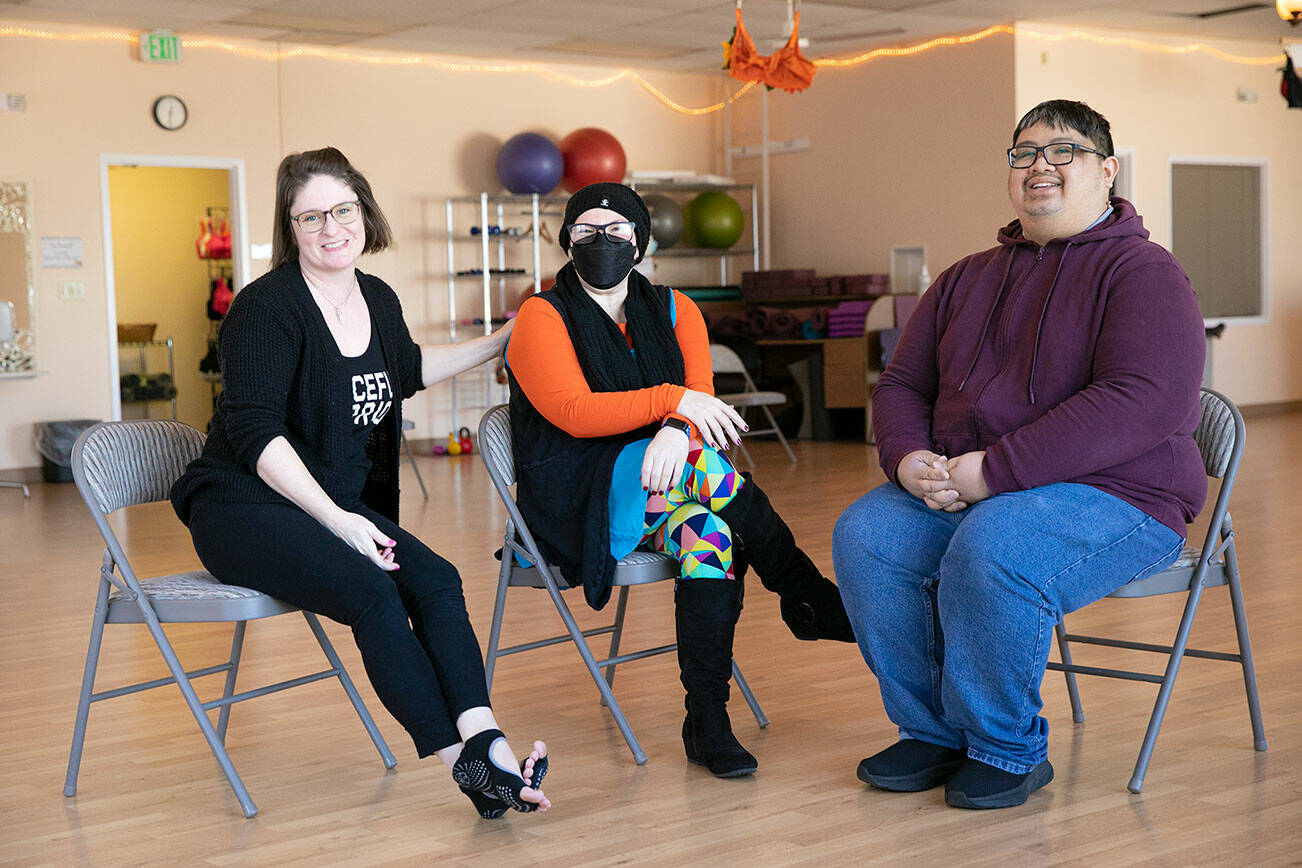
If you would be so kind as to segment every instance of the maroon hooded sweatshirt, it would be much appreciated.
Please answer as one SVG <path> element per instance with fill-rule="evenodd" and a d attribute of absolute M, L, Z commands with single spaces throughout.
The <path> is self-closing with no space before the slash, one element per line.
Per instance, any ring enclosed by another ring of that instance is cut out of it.
<path fill-rule="evenodd" d="M 1111 215 L 1085 232 L 1041 246 L 1023 237 L 1019 220 L 999 230 L 999 246 L 962 259 L 939 276 L 908 321 L 892 359 L 873 393 L 873 419 L 881 466 L 894 483 L 899 462 L 912 451 L 928 449 L 949 457 L 984 449 L 983 476 L 993 495 L 1060 482 L 1085 483 L 1131 504 L 1182 535 L 1205 501 L 1207 483 L 1203 464 L 1192 434 L 1200 418 L 1199 393 L 1205 350 L 1203 323 L 1188 277 L 1170 252 L 1152 242 L 1131 202 L 1113 196 Z"/>

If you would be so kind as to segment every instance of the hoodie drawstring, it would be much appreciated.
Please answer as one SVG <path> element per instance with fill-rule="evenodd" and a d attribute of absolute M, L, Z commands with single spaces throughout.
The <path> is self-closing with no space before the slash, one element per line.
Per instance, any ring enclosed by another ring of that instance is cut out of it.
<path fill-rule="evenodd" d="M 958 387 L 958 391 L 962 392 L 978 361 L 985 342 L 989 327 L 1004 291 L 1015 255 L 1015 248 L 1010 247 L 1008 259 L 1000 285 L 999 291 L 995 295 L 986 317 L 978 344 L 968 369 Z"/>
<path fill-rule="evenodd" d="M 1031 405 L 1035 405 L 1036 401 L 1034 389 L 1034 378 L 1037 365 L 1043 325 L 1047 310 L 1068 253 L 1073 243 L 1069 241 L 1065 246 L 1042 306 L 1037 326 L 1030 372 L 1028 378 L 1028 394 Z"/>

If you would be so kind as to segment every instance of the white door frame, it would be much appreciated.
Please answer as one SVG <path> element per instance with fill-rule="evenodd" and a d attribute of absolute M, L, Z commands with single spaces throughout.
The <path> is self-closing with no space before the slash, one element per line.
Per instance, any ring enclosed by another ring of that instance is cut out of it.
<path fill-rule="evenodd" d="M 117 350 L 115 269 L 113 251 L 112 219 L 109 174 L 109 166 L 138 166 L 228 170 L 232 242 L 232 270 L 234 287 L 243 287 L 248 281 L 249 249 L 245 240 L 247 223 L 245 167 L 243 158 L 159 155 L 117 154 L 100 154 L 101 201 L 106 295 L 106 313 L 109 351 L 108 384 L 112 406 L 111 418 L 119 421 L 122 417 L 119 380 L 120 376 L 119 355 Z"/>

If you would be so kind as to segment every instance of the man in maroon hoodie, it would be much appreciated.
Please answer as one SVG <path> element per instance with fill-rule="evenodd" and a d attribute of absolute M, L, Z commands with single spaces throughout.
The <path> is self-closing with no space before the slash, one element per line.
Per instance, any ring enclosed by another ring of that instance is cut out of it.
<path fill-rule="evenodd" d="M 884 790 L 918 791 L 945 783 L 947 804 L 970 809 L 1017 805 L 1053 778 L 1039 693 L 1055 625 L 1063 615 L 1170 564 L 1182 549 L 1186 526 L 1203 505 L 1207 481 L 1194 440 L 1204 355 L 1203 324 L 1188 277 L 1170 253 L 1150 240 L 1132 203 L 1109 194 L 1118 168 L 1107 120 L 1083 103 L 1055 99 L 1033 108 L 1018 124 L 1008 154 L 1010 200 L 1018 219 L 999 231 L 997 247 L 966 257 L 941 274 L 919 303 L 873 396 L 873 419 L 881 466 L 890 480 L 847 508 L 833 531 L 837 579 L 863 655 L 877 677 L 887 714 L 899 729 L 899 742 L 860 762 L 858 777 Z"/>

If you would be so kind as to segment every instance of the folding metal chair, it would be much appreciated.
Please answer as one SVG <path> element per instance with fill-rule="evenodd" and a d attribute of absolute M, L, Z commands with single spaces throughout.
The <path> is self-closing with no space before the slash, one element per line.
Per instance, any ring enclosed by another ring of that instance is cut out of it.
<path fill-rule="evenodd" d="M 405 431 L 414 430 L 415 424 L 411 419 L 405 419 L 402 421 L 400 434 L 401 446 L 404 454 L 402 458 L 410 463 L 415 474 L 424 499 L 428 501 L 428 493 L 422 477 L 413 452 L 405 435 Z"/>
<path fill-rule="evenodd" d="M 775 434 L 792 462 L 796 463 L 797 459 L 768 407 L 787 403 L 788 398 L 782 393 L 773 391 L 759 391 L 738 354 L 727 346 L 711 343 L 710 347 L 712 374 L 740 374 L 744 379 L 744 391 L 716 395 L 719 399 L 740 409 L 744 419 L 746 408 L 758 407 L 768 420 L 768 427 L 746 431 L 742 437 L 766 434 Z M 737 443 L 752 470 L 755 463 L 743 443 Z"/>
<path fill-rule="evenodd" d="M 611 690 L 617 664 L 676 651 L 676 643 L 619 654 L 629 588 L 675 578 L 680 570 L 676 561 L 665 554 L 635 551 L 618 562 L 612 583 L 618 589 L 615 618 L 612 624 L 584 631 L 579 626 L 560 592 L 568 586 L 558 570 L 547 562 L 517 507 L 512 489 L 515 480 L 508 405 L 497 405 L 486 412 L 479 425 L 480 453 L 499 496 L 508 511 L 495 604 L 485 664 L 487 682 L 490 692 L 496 663 L 499 657 L 572 641 L 639 766 L 648 759 Z M 499 648 L 508 587 L 545 588 L 567 631 L 562 635 L 507 647 Z M 769 723 L 734 659 L 732 666 L 732 676 L 761 729 Z M 597 661 L 587 639 L 608 633 L 612 638 L 607 658 Z M 517 561 L 517 555 L 533 565 L 526 566 Z"/>
<path fill-rule="evenodd" d="M 1158 645 L 1066 633 L 1064 621 L 1056 626 L 1061 662 L 1049 662 L 1048 669 L 1065 672 L 1074 721 L 1085 722 L 1075 676 L 1085 674 L 1160 684 L 1160 688 L 1128 789 L 1140 794 L 1156 740 L 1182 660 L 1186 656 L 1234 662 L 1242 667 L 1255 751 L 1267 750 L 1249 638 L 1230 514 L 1228 504 L 1244 448 L 1245 426 L 1239 411 L 1228 398 L 1205 388 L 1200 395 L 1201 419 L 1195 434 L 1208 476 L 1222 480 L 1202 547 L 1186 546 L 1174 564 L 1149 578 L 1127 584 L 1108 596 L 1115 598 L 1134 598 L 1181 592 L 1188 596 L 1173 645 Z M 1232 653 L 1187 648 L 1188 638 L 1204 587 L 1228 585 L 1240 652 Z M 1071 660 L 1071 642 L 1167 654 L 1168 658 L 1164 675 L 1077 665 Z"/>
<path fill-rule="evenodd" d="M 337 678 L 388 769 L 397 764 L 316 616 L 249 588 L 222 584 L 204 570 L 139 579 L 107 517 L 125 507 L 166 500 L 171 486 L 202 449 L 204 435 L 187 425 L 169 419 L 98 423 L 79 435 L 71 455 L 75 482 L 106 545 L 99 571 L 99 586 L 63 795 L 75 796 L 89 708 L 93 702 L 176 683 L 248 819 L 258 812 L 229 757 L 224 743 L 232 704 L 327 678 Z M 247 621 L 301 610 L 331 668 L 244 692 L 234 693 Z M 172 676 L 97 692 L 93 691 L 104 626 L 111 623 L 145 623 Z M 235 622 L 229 660 L 186 672 L 163 630 L 162 623 Z M 222 696 L 206 702 L 199 700 L 191 679 L 226 672 Z M 220 708 L 215 728 L 206 712 Z"/>

